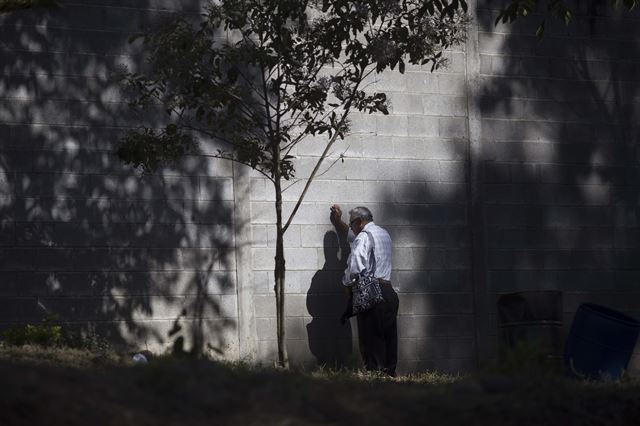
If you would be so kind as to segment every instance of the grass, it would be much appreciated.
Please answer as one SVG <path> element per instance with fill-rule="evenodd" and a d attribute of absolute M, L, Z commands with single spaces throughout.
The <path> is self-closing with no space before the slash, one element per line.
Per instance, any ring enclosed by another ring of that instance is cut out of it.
<path fill-rule="evenodd" d="M 539 374 L 505 375 L 494 373 L 471 376 L 452 376 L 433 372 L 393 379 L 361 372 L 320 370 L 311 373 L 262 368 L 240 363 L 224 363 L 202 360 L 159 357 L 144 365 L 131 363 L 130 356 L 74 349 L 0 346 L 0 425 L 272 425 L 498 425 L 636 425 L 640 416 L 640 384 L 633 381 L 613 383 L 592 383 L 569 381 L 556 376 Z"/>

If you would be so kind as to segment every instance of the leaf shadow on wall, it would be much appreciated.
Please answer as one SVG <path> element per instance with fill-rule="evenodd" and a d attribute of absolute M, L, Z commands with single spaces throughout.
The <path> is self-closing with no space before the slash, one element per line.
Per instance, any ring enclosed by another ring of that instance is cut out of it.
<path fill-rule="evenodd" d="M 489 10 L 494 2 L 486 1 L 479 9 L 481 68 L 481 85 L 478 106 L 482 116 L 483 146 L 481 193 L 484 205 L 489 300 L 495 302 L 496 293 L 512 291 L 550 289 L 563 291 L 566 333 L 578 306 L 585 302 L 599 303 L 640 317 L 640 295 L 637 291 L 640 213 L 639 183 L 640 179 L 637 112 L 640 89 L 640 30 L 637 25 L 638 12 L 618 13 L 606 2 L 581 2 L 575 8 L 573 22 L 567 25 L 548 19 L 543 40 L 538 41 L 534 35 L 540 17 L 534 16 L 497 29 L 493 26 L 496 10 Z M 496 330 L 495 303 L 491 303 L 491 330 Z"/>
<path fill-rule="evenodd" d="M 162 122 L 162 113 L 151 113 L 143 117 L 133 115 L 120 95 L 116 73 L 121 63 L 136 66 L 140 61 L 139 46 L 127 45 L 127 38 L 142 24 L 150 25 L 166 17 L 168 11 L 148 10 L 149 2 L 138 2 L 135 7 L 68 5 L 61 9 L 17 12 L 1 16 L 2 48 L 0 91 L 3 100 L 0 106 L 0 223 L 2 254 L 0 269 L 3 285 L 0 295 L 0 325 L 4 328 L 15 324 L 34 323 L 53 313 L 65 326 L 87 336 L 97 334 L 117 345 L 161 349 L 182 338 L 183 351 L 229 353 L 236 324 L 235 293 L 234 228 L 244 225 L 233 222 L 231 169 L 228 164 L 195 155 L 152 176 L 141 177 L 122 164 L 115 154 L 115 145 L 126 129 L 143 123 L 152 125 Z M 180 6 L 191 13 L 198 12 L 201 2 L 194 0 Z"/>

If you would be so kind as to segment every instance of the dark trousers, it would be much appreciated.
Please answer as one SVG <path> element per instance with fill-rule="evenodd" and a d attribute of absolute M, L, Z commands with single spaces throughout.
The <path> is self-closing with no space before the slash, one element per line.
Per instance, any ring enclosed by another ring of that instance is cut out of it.
<path fill-rule="evenodd" d="M 393 377 L 396 375 L 397 357 L 397 317 L 399 305 L 398 296 L 389 282 L 381 283 L 381 289 L 385 301 L 367 311 L 357 315 L 358 330 L 360 345 L 360 349 L 366 369 L 370 371 L 381 371 Z"/>

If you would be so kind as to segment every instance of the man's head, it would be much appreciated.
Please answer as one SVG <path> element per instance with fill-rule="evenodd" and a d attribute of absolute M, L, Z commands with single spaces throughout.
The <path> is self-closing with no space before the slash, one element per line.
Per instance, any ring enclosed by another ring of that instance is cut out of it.
<path fill-rule="evenodd" d="M 349 211 L 349 225 L 355 235 L 357 235 L 362 231 L 366 224 L 373 221 L 373 216 L 371 212 L 368 208 L 364 207 L 357 207 Z"/>

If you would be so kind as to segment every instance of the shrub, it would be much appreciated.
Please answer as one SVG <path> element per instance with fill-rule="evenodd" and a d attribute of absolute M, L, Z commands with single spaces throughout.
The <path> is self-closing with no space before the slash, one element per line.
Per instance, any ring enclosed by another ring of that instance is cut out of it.
<path fill-rule="evenodd" d="M 60 346 L 63 342 L 63 338 L 62 327 L 53 323 L 54 318 L 49 315 L 42 323 L 34 325 L 28 324 L 21 326 L 14 326 L 8 329 L 1 334 L 1 338 L 7 344 L 16 346 L 31 345 L 35 345 L 47 347 L 54 346 Z"/>

